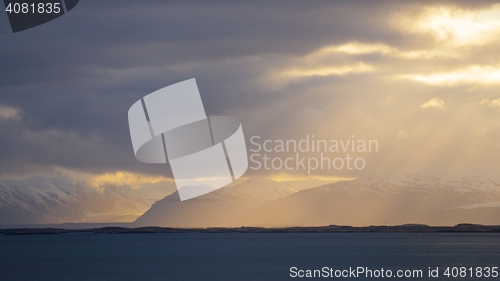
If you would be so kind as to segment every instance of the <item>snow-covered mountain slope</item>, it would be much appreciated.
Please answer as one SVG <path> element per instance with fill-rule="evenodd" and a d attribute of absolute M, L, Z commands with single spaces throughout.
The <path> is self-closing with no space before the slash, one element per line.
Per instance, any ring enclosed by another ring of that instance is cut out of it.
<path fill-rule="evenodd" d="M 20 181 L 0 181 L 0 225 L 19 224 L 75 222 L 131 221 L 138 217 L 134 224 L 138 226 L 149 225 L 180 227 L 236 226 L 247 225 L 274 226 L 305 225 L 371 225 L 417 223 L 436 225 L 449 225 L 463 223 L 500 224 L 500 183 L 483 177 L 475 176 L 382 175 L 376 175 L 321 186 L 297 192 L 287 185 L 264 178 L 241 179 L 228 186 L 202 196 L 181 202 L 177 192 L 164 197 L 170 189 L 166 187 L 164 191 L 151 188 L 132 189 L 128 187 L 108 186 L 99 191 L 85 184 L 66 178 L 54 178 L 34 177 Z"/>
<path fill-rule="evenodd" d="M 488 224 L 500 224 L 500 208 L 496 208 L 496 202 L 500 202 L 500 183 L 476 176 L 435 176 L 413 175 L 377 175 L 359 178 L 355 180 L 334 183 L 302 191 L 269 203 L 259 209 L 247 224 L 262 225 L 327 225 L 331 224 L 348 225 L 373 225 L 415 223 L 421 223 L 435 225 L 450 225 L 465 222 Z"/>
<path fill-rule="evenodd" d="M 123 221 L 132 221 L 148 209 L 152 203 L 168 194 L 168 188 L 163 193 L 151 188 L 132 189 L 128 187 L 107 186 L 99 190 L 93 188 L 83 183 L 74 181 L 67 177 L 58 177 L 50 178 L 35 176 L 22 180 L 12 180 L 0 182 L 0 225 L 45 223 L 82 222 Z"/>
<path fill-rule="evenodd" d="M 205 195 L 181 202 L 176 192 L 155 203 L 147 212 L 136 220 L 134 224 L 141 226 L 149 225 L 179 227 L 199 227 L 239 225 L 241 218 L 245 216 L 248 212 L 276 199 L 284 197 L 295 192 L 295 190 L 287 186 L 265 178 L 251 178 L 247 179 L 241 179 L 232 184 Z"/>

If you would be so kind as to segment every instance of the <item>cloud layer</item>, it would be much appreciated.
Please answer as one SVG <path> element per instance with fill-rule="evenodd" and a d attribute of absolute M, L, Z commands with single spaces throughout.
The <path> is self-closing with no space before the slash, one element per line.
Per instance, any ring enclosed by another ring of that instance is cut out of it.
<path fill-rule="evenodd" d="M 258 135 L 270 139 L 302 139 L 308 134 L 324 139 L 378 139 L 380 151 L 369 156 L 364 171 L 317 171 L 316 177 L 355 177 L 376 172 L 481 171 L 493 173 L 500 168 L 497 160 L 500 155 L 500 107 L 495 106 L 500 98 L 498 90 L 500 79 L 500 20 L 500 6 L 491 1 L 429 3 L 424 1 L 406 1 L 402 3 L 371 1 L 350 3 L 283 1 L 248 3 L 187 1 L 174 3 L 159 1 L 121 1 L 82 2 L 69 15 L 20 34 L 10 34 L 5 14 L 0 13 L 0 148 L 0 176 L 5 177 L 41 173 L 54 173 L 59 169 L 91 174 L 93 178 L 123 172 L 136 182 L 142 182 L 133 175 L 149 179 L 162 179 L 171 177 L 168 166 L 144 164 L 136 161 L 132 152 L 126 115 L 131 104 L 146 94 L 170 84 L 196 77 L 207 114 L 235 116 L 242 121 L 246 136 Z M 271 175 L 285 171 L 249 171 L 249 173 Z"/>

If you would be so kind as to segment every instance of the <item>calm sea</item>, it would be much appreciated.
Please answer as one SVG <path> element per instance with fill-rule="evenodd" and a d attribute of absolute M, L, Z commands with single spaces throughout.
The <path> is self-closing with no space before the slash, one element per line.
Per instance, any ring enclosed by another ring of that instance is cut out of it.
<path fill-rule="evenodd" d="M 399 278 L 368 278 L 363 276 L 344 278 L 327 277 L 309 278 L 290 278 L 290 267 L 295 267 L 299 270 L 330 268 L 336 270 L 363 267 L 373 270 L 391 270 L 394 275 L 397 270 L 423 270 L 424 278 L 400 278 L 406 280 L 500 280 L 500 276 L 496 278 L 444 277 L 443 273 L 448 266 L 458 274 L 461 266 L 474 273 L 477 267 L 500 267 L 500 234 L 423 234 L 401 233 L 338 233 L 330 234 L 312 233 L 252 234 L 230 233 L 192 234 L 76 234 L 13 236 L 0 235 L 0 280 L 45 280 L 49 281 L 60 280 L 201 280 L 322 280 L 342 279 L 349 280 L 395 280 Z M 429 266 L 433 269 L 439 267 L 440 278 L 427 278 Z"/>

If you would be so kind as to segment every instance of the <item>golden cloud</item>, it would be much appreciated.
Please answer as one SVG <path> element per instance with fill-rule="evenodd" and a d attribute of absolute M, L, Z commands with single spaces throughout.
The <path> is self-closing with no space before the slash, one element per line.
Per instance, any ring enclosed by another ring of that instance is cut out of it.
<path fill-rule="evenodd" d="M 480 103 L 479 101 L 479 105 L 487 105 L 493 107 L 500 107 L 500 98 L 495 100 L 483 99 Z"/>
<path fill-rule="evenodd" d="M 0 106 L 0 117 L 2 117 L 6 119 L 14 118 L 18 116 L 19 114 L 19 110 L 15 108 L 7 106 L 1 105 Z"/>
<path fill-rule="evenodd" d="M 500 84 L 500 68 L 491 66 L 471 66 L 466 68 L 465 68 L 443 73 L 438 73 L 426 75 L 421 74 L 415 75 L 404 75 L 401 77 L 411 80 L 427 84 L 436 85 L 452 85 L 462 83 L 487 84 Z"/>
<path fill-rule="evenodd" d="M 95 176 L 90 179 L 90 184 L 95 187 L 100 187 L 106 185 L 129 186 L 133 188 L 138 188 L 145 184 L 154 184 L 162 182 L 171 182 L 174 180 L 159 176 L 151 176 L 142 174 L 125 172 L 126 171 L 119 171 L 114 173 L 107 173 Z"/>
<path fill-rule="evenodd" d="M 338 45 L 327 46 L 313 52 L 305 57 L 308 61 L 320 59 L 326 56 L 337 53 L 342 53 L 350 55 L 379 54 L 394 57 L 410 59 L 430 59 L 436 57 L 455 57 L 459 55 L 452 50 L 414 50 L 406 51 L 380 43 L 370 43 L 350 42 Z"/>
<path fill-rule="evenodd" d="M 269 180 L 270 179 L 277 182 L 287 182 L 304 181 L 308 181 L 312 180 L 328 182 L 334 182 L 354 179 L 355 178 L 345 177 L 326 176 L 316 175 L 309 175 L 305 176 L 301 175 L 285 173 L 278 173 L 280 174 L 276 174 L 269 176 Z"/>
<path fill-rule="evenodd" d="M 486 9 L 473 10 L 447 6 L 436 6 L 423 9 L 416 17 L 405 15 L 398 16 L 395 21 L 396 27 L 405 32 L 431 34 L 438 41 L 457 46 L 464 45 L 483 45 L 497 38 L 500 33 L 500 5 L 498 4 Z"/>
<path fill-rule="evenodd" d="M 420 106 L 421 109 L 433 108 L 442 109 L 444 108 L 444 101 L 441 99 L 437 97 L 428 101 Z"/>
<path fill-rule="evenodd" d="M 356 73 L 360 73 L 371 72 L 375 70 L 373 66 L 360 62 L 359 63 L 350 65 L 338 66 L 318 66 L 314 67 L 294 68 L 286 70 L 282 73 L 283 76 L 292 77 L 300 77 L 323 76 L 330 76 L 335 75 L 339 76 L 344 75 Z"/>

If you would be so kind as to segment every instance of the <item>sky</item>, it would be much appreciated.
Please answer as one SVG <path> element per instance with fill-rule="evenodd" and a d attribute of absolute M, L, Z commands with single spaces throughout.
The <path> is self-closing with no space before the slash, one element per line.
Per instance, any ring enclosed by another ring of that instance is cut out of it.
<path fill-rule="evenodd" d="M 260 136 L 262 140 L 301 140 L 308 136 L 326 140 L 377 140 L 379 150 L 366 153 L 351 153 L 353 157 L 362 157 L 366 164 L 363 169 L 315 170 L 249 169 L 245 176 L 263 176 L 284 180 L 311 178 L 338 179 L 381 173 L 478 173 L 493 177 L 500 168 L 500 38 L 500 5 L 492 1 L 336 1 L 209 1 L 82 1 L 69 13 L 48 23 L 13 35 L 5 13 L 0 13 L 0 178 L 20 178 L 32 175 L 70 175 L 97 185 L 109 183 L 138 186 L 172 180 L 169 165 L 146 164 L 135 160 L 128 127 L 127 112 L 133 103 L 153 91 L 190 78 L 196 78 L 207 115 L 231 115 L 241 121 L 249 150 L 252 146 L 249 140 L 252 136 Z M 270 153 L 271 157 L 293 157 L 294 153 Z M 346 153 L 329 153 L 328 157 L 344 157 Z"/>

